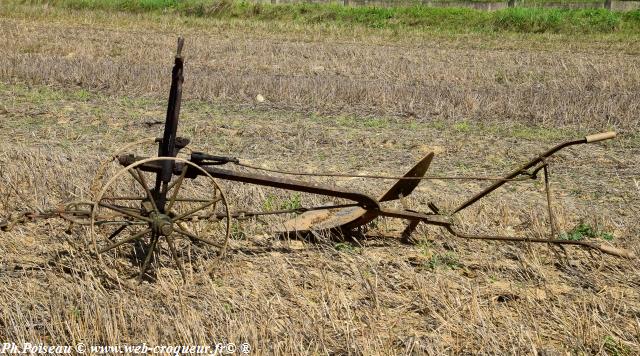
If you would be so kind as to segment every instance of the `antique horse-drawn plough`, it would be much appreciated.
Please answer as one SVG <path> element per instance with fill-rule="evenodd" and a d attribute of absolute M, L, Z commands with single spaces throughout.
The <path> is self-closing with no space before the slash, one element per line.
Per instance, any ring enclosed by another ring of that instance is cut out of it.
<path fill-rule="evenodd" d="M 537 156 L 503 177 L 483 179 L 494 182 L 447 214 L 442 213 L 433 203 L 429 204 L 430 212 L 383 208 L 381 203 L 407 197 L 423 179 L 444 179 L 448 177 L 425 177 L 434 153 L 427 155 L 402 177 L 343 174 L 319 174 L 272 171 L 283 174 L 397 179 L 395 185 L 379 198 L 353 191 L 326 185 L 220 168 L 224 165 L 237 165 L 252 169 L 262 169 L 245 163 L 237 158 L 212 155 L 193 151 L 185 158 L 177 157 L 189 143 L 188 139 L 177 136 L 183 80 L 184 61 L 181 54 L 184 41 L 180 37 L 172 75 L 172 79 L 163 136 L 154 140 L 158 146 L 157 157 L 137 156 L 133 154 L 118 154 L 113 156 L 122 168 L 103 184 L 104 165 L 99 170 L 93 185 L 93 202 L 75 203 L 46 215 L 62 217 L 73 222 L 90 226 L 92 246 L 99 259 L 108 254 L 112 262 L 125 255 L 121 249 L 136 248 L 139 266 L 138 278 L 143 279 L 162 242 L 168 246 L 164 258 L 173 261 L 185 279 L 183 259 L 185 249 L 192 243 L 221 255 L 225 253 L 230 235 L 232 219 L 269 214 L 297 213 L 295 217 L 283 223 L 280 232 L 287 235 L 297 235 L 317 231 L 329 231 L 348 235 L 378 217 L 390 217 L 409 221 L 401 236 L 407 239 L 420 223 L 442 227 L 454 236 L 467 239 L 510 241 L 564 245 L 575 245 L 621 257 L 633 258 L 632 252 L 600 243 L 555 238 L 558 232 L 554 228 L 548 183 L 548 158 L 560 150 L 570 146 L 612 139 L 617 135 L 613 132 L 596 134 L 560 144 Z M 544 176 L 552 235 L 549 239 L 508 236 L 481 236 L 465 234 L 459 230 L 454 216 L 505 184 L 514 180 L 535 179 L 541 170 Z M 286 210 L 258 212 L 232 212 L 216 179 L 245 183 L 319 195 L 339 199 L 347 203 L 308 207 L 296 207 Z M 37 214 L 27 214 L 24 218 L 35 218 Z M 479 179 L 472 177 L 466 178 L 454 177 L 460 179 Z"/>

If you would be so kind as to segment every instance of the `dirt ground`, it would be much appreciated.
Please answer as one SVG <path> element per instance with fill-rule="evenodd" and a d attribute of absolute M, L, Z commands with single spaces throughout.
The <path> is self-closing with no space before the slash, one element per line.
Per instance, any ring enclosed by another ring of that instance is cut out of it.
<path fill-rule="evenodd" d="M 273 233 L 279 219 L 267 218 L 236 223 L 228 257 L 207 259 L 183 282 L 173 265 L 158 266 L 156 282 L 122 284 L 136 268 L 125 263 L 115 276 L 104 271 L 91 254 L 88 229 L 56 219 L 20 224 L 0 235 L 0 340 L 58 345 L 88 344 L 208 345 L 218 342 L 249 343 L 253 353 L 280 354 L 593 354 L 628 355 L 640 353 L 640 271 L 636 260 L 625 260 L 568 246 L 565 251 L 542 245 L 459 240 L 434 227 L 419 227 L 413 244 L 402 244 L 397 237 L 405 223 L 386 219 L 373 223 L 366 238 L 357 242 L 280 240 Z M 632 53 L 638 42 L 625 45 L 596 42 L 562 47 L 550 37 L 547 50 L 541 38 L 509 47 L 492 38 L 484 47 L 475 39 L 419 37 L 386 42 L 370 33 L 357 40 L 330 41 L 302 33 L 299 39 L 262 29 L 217 31 L 225 24 L 195 24 L 184 27 L 187 34 L 185 95 L 179 132 L 192 140 L 192 146 L 214 154 L 236 156 L 265 167 L 297 171 L 402 174 L 429 151 L 437 153 L 428 174 L 488 176 L 501 175 L 558 142 L 614 128 L 620 134 L 617 140 L 566 149 L 551 161 L 555 209 L 559 227 L 566 232 L 581 224 L 613 238 L 610 244 L 640 253 L 638 218 L 640 207 L 640 142 L 637 135 L 639 105 L 640 61 Z M 0 47 L 0 216 L 9 217 L 90 197 L 90 185 L 99 163 L 128 142 L 161 134 L 177 24 L 163 26 L 161 20 L 133 15 L 56 14 L 56 18 L 2 13 Z M 549 232 L 542 179 L 509 184 L 461 215 L 462 227 L 471 233 L 548 237 Z M 221 181 L 234 211 L 284 206 L 295 198 L 304 206 L 328 202 L 325 198 Z M 488 183 L 484 182 L 425 180 L 403 204 L 423 212 L 431 201 L 447 212 Z M 378 180 L 309 178 L 313 182 L 331 183 L 377 196 L 392 183 Z"/>

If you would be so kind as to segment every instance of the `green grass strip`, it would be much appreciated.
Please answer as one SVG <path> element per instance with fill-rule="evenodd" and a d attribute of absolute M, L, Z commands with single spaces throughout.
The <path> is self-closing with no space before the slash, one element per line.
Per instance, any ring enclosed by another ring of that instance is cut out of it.
<path fill-rule="evenodd" d="M 371 28 L 392 29 L 420 28 L 456 32 L 497 32 L 581 34 L 622 32 L 640 33 L 640 10 L 628 12 L 614 12 L 602 9 L 511 8 L 495 11 L 485 11 L 462 8 L 435 8 L 420 6 L 381 8 L 382 7 L 352 7 L 335 4 L 282 4 L 276 5 L 259 3 L 237 2 L 229 0 L 5 0 L 11 3 L 18 4 L 45 5 L 73 9 L 120 11 L 139 13 L 150 12 L 175 13 L 179 15 L 223 19 L 238 19 L 264 21 L 287 21 L 305 24 L 327 23 L 343 26 L 363 26 Z"/>

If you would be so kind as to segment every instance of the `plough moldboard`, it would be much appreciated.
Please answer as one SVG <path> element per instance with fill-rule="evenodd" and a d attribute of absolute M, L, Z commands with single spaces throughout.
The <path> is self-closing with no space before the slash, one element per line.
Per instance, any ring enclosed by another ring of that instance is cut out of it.
<path fill-rule="evenodd" d="M 548 158 L 566 147 L 612 139 L 617 135 L 613 132 L 601 133 L 562 143 L 542 153 L 503 177 L 446 177 L 425 175 L 433 158 L 433 152 L 427 155 L 401 177 L 374 175 L 301 173 L 270 170 L 250 165 L 236 158 L 191 151 L 187 159 L 177 156 L 190 142 L 188 138 L 177 137 L 183 80 L 184 60 L 181 53 L 184 41 L 180 37 L 174 65 L 163 136 L 154 140 L 158 147 L 157 157 L 145 157 L 122 153 L 113 156 L 121 167 L 118 172 L 103 182 L 104 166 L 100 166 L 92 187 L 93 201 L 68 204 L 64 209 L 52 210 L 44 214 L 28 213 L 17 219 L 0 223 L 1 228 L 7 229 L 13 224 L 39 218 L 60 217 L 77 224 L 89 226 L 92 248 L 100 261 L 124 256 L 123 250 L 134 248 L 140 258 L 138 278 L 142 280 L 160 250 L 160 243 L 168 246 L 166 259 L 173 261 L 184 279 L 186 275 L 180 252 L 194 244 L 223 256 L 228 246 L 232 220 L 268 214 L 297 213 L 296 217 L 283 223 L 281 233 L 289 236 L 324 231 L 349 235 L 378 217 L 398 218 L 409 222 L 401 236 L 407 241 L 419 223 L 439 226 L 457 238 L 503 241 L 515 241 L 563 245 L 575 245 L 620 257 L 633 258 L 632 252 L 601 243 L 557 239 L 548 183 Z M 535 179 L 541 171 L 544 178 L 548 204 L 551 235 L 549 239 L 508 236 L 478 236 L 461 232 L 454 216 L 507 183 L 518 180 Z M 257 212 L 233 212 L 217 180 L 225 180 L 314 194 L 340 199 L 349 203 Z M 465 201 L 451 212 L 444 213 L 430 202 L 430 212 L 385 208 L 380 204 L 409 196 L 423 179 L 462 179 L 491 181 L 490 185 Z M 354 177 L 377 179 L 393 179 L 397 182 L 384 194 L 377 198 L 351 190 L 297 180 L 221 168 L 228 164 L 285 175 L 309 176 Z"/>

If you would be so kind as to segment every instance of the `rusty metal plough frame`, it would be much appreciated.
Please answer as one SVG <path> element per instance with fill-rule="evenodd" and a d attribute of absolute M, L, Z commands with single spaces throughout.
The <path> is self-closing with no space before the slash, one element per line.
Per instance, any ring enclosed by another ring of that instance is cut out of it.
<path fill-rule="evenodd" d="M 17 220 L 26 221 L 41 217 L 62 217 L 75 223 L 91 225 L 95 251 L 98 256 L 126 244 L 147 238 L 145 257 L 138 276 L 143 279 L 160 239 L 166 240 L 173 259 L 184 279 L 185 273 L 175 245 L 175 235 L 182 236 L 193 242 L 212 246 L 222 255 L 226 249 L 231 218 L 243 218 L 268 214 L 299 213 L 296 217 L 284 223 L 283 234 L 297 234 L 320 230 L 337 231 L 347 235 L 378 217 L 387 217 L 403 219 L 409 222 L 401 237 L 408 238 L 419 223 L 442 227 L 454 236 L 467 239 L 513 241 L 580 246 L 616 256 L 630 258 L 634 257 L 633 252 L 594 242 L 556 239 L 557 231 L 550 202 L 549 177 L 547 159 L 566 147 L 612 139 L 617 135 L 613 132 L 601 133 L 562 143 L 537 156 L 503 177 L 493 178 L 479 177 L 430 177 L 425 175 L 433 157 L 433 152 L 427 155 L 402 177 L 343 174 L 317 174 L 269 170 L 247 164 L 236 158 L 211 155 L 200 152 L 191 152 L 189 159 L 178 158 L 178 152 L 189 144 L 189 140 L 177 136 L 183 80 L 184 61 L 182 55 L 183 39 L 179 38 L 172 75 L 172 79 L 163 136 L 158 139 L 158 156 L 151 158 L 125 154 L 116 156 L 119 164 L 124 167 L 120 174 L 127 172 L 144 189 L 145 195 L 136 199 L 141 203 L 134 209 L 117 205 L 104 195 L 107 183 L 94 202 L 86 202 L 40 214 L 26 214 Z M 458 229 L 454 216 L 505 184 L 515 180 L 534 179 L 541 170 L 543 172 L 547 196 L 552 237 L 548 239 L 507 236 L 484 236 L 465 234 Z M 347 200 L 352 203 L 264 212 L 231 212 L 222 191 L 215 183 L 215 179 L 226 180 L 313 194 Z M 404 209 L 382 208 L 381 203 L 407 197 L 423 179 L 481 179 L 494 181 L 491 185 L 474 195 L 448 214 L 443 214 L 433 203 L 428 204 L 431 211 L 427 213 Z M 228 164 L 280 173 L 296 175 L 333 176 L 397 179 L 395 185 L 378 199 L 355 191 L 297 180 L 219 168 Z M 200 176 L 208 177 L 213 183 L 213 198 L 200 200 L 203 204 L 185 213 L 178 213 L 172 210 L 182 183 Z M 222 222 L 222 235 L 215 241 L 197 235 L 186 226 L 194 218 Z M 114 224 L 123 224 L 98 246 L 94 229 L 110 222 L 97 216 L 97 209 L 106 209 L 120 216 Z M 134 224 L 143 225 L 145 229 L 122 240 L 115 240 L 127 227 Z M 221 204 L 222 208 L 203 213 L 204 209 Z M 155 181 L 146 181 L 145 172 L 155 177 Z"/>

